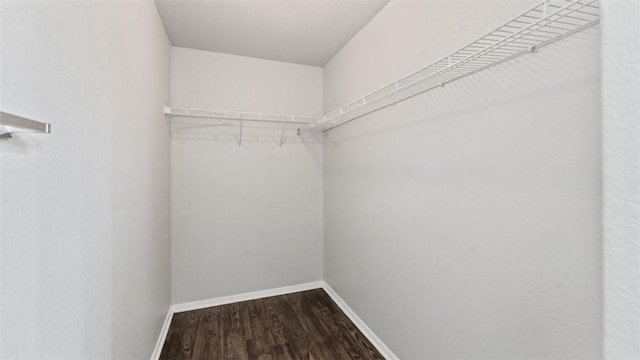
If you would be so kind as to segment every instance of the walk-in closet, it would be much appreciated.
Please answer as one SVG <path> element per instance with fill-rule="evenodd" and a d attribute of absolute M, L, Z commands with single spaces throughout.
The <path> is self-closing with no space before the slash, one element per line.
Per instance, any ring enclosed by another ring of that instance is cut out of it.
<path fill-rule="evenodd" d="M 640 2 L 629 0 L 144 0 L 64 1 L 0 0 L 0 359 L 304 359 L 313 360 L 364 359 L 588 359 L 633 360 L 640 356 Z"/>

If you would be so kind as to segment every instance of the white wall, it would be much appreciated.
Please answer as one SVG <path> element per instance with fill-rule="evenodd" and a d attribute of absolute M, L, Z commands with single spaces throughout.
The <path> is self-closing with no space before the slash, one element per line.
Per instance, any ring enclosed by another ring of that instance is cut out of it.
<path fill-rule="evenodd" d="M 516 358 L 557 359 L 602 357 L 602 286 L 600 138 L 599 28 L 593 28 L 517 59 L 332 130 L 325 139 L 325 279 L 400 359 Z M 324 78 L 326 112 L 424 66 L 528 8 L 527 2 L 391 2 L 326 65 Z"/>
<path fill-rule="evenodd" d="M 605 270 L 605 359 L 640 359 L 640 272 L 640 3 L 636 1 L 603 1 L 602 61 L 603 135 L 603 151 Z"/>
<path fill-rule="evenodd" d="M 194 132 L 173 134 L 172 143 L 172 301 L 178 303 L 296 284 L 322 279 L 323 214 L 322 209 L 322 144 L 316 139 L 309 139 L 302 143 L 292 131 L 287 131 L 285 145 L 279 148 L 281 129 L 256 129 L 245 123 L 241 149 L 236 141 L 240 129 L 236 127 L 200 128 Z M 172 51 L 172 106 L 266 113 L 318 116 L 322 114 L 322 72 L 321 68 L 174 47 Z"/>
<path fill-rule="evenodd" d="M 0 142 L 1 350 L 1 358 L 149 358 L 170 303 L 170 174 L 169 129 L 162 113 L 162 105 L 169 101 L 170 46 L 153 2 L 4 2 L 0 3 L 1 19 L 1 110 L 52 123 L 52 134 L 21 134 L 10 140 Z"/>

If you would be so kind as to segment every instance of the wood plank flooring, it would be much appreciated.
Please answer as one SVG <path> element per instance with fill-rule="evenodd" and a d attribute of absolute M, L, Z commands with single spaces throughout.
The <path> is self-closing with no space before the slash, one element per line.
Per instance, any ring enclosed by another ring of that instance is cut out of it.
<path fill-rule="evenodd" d="M 161 354 L 160 359 L 250 359 L 269 360 L 292 359 L 324 359 L 328 360 L 341 359 L 384 359 L 374 347 L 322 289 L 307 291 L 213 307 L 174 314 Z"/>

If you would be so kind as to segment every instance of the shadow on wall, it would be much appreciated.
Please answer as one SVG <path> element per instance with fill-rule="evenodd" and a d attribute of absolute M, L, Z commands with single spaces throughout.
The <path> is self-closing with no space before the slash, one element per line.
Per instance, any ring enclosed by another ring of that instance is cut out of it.
<path fill-rule="evenodd" d="M 28 134 L 13 133 L 11 138 L 4 139 L 0 139 L 0 152 L 20 154 L 31 154 L 39 152 L 42 150 L 42 144 L 38 137 L 41 136 L 51 136 L 51 134 Z"/>

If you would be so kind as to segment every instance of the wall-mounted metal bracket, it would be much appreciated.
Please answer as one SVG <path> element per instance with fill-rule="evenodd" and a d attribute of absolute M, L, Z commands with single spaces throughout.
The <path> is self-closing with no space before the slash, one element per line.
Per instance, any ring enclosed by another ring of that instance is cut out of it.
<path fill-rule="evenodd" d="M 43 133 L 51 133 L 51 125 L 48 123 L 40 122 L 4 112 L 0 112 L 0 139 L 6 139 L 11 138 L 11 133 L 18 132 Z"/>

